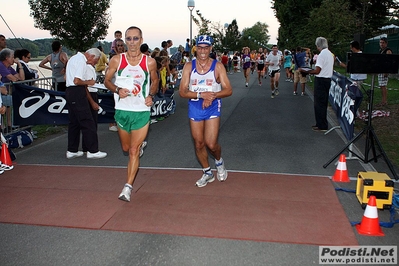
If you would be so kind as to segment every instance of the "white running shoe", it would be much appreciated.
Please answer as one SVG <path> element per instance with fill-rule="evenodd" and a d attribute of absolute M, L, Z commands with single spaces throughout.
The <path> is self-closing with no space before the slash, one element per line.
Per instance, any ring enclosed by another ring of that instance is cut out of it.
<path fill-rule="evenodd" d="M 1 175 L 4 171 L 8 171 L 13 169 L 14 167 L 13 165 L 9 166 L 10 165 L 2 164 L 0 161 L 0 173 Z"/>
<path fill-rule="evenodd" d="M 275 90 L 275 95 L 278 96 L 279 94 L 279 89 L 277 87 Z"/>
<path fill-rule="evenodd" d="M 69 159 L 70 159 L 83 156 L 84 152 L 83 154 L 83 151 L 73 152 L 67 151 L 66 154 L 66 158 Z"/>
<path fill-rule="evenodd" d="M 87 159 L 98 159 L 103 158 L 107 156 L 107 154 L 108 153 L 99 151 L 95 153 L 93 153 L 87 152 Z"/>
<path fill-rule="evenodd" d="M 215 179 L 213 174 L 209 175 L 205 173 L 204 173 L 200 179 L 196 182 L 196 186 L 199 187 L 203 187 L 207 185 L 207 183 L 210 183 L 214 181 Z"/>
<path fill-rule="evenodd" d="M 129 187 L 125 185 L 123 189 L 122 190 L 122 191 L 119 196 L 118 199 L 128 202 L 130 202 L 131 192 L 132 188 Z"/>
<path fill-rule="evenodd" d="M 144 152 L 144 149 L 147 145 L 147 141 L 143 141 L 140 147 L 140 150 L 139 157 L 143 157 L 142 156 Z"/>
<path fill-rule="evenodd" d="M 220 163 L 222 164 L 216 164 L 217 172 L 217 179 L 221 182 L 222 182 L 226 180 L 228 176 L 228 173 L 225 167 L 224 162 Z"/>

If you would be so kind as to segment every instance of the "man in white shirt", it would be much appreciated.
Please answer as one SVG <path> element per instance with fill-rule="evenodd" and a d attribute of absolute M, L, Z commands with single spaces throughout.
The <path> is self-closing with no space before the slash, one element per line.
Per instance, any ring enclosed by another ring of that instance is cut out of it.
<path fill-rule="evenodd" d="M 331 78 L 333 74 L 334 56 L 329 50 L 328 45 L 327 39 L 323 37 L 317 37 L 315 43 L 316 47 L 320 52 L 316 62 L 315 69 L 308 71 L 299 68 L 300 72 L 303 72 L 309 74 L 315 74 L 314 93 L 314 106 L 316 125 L 312 126 L 312 130 L 317 131 L 325 132 L 328 128 L 327 113 L 329 90 L 331 83 Z"/>
<path fill-rule="evenodd" d="M 87 159 L 97 159 L 106 157 L 107 153 L 99 151 L 98 146 L 97 126 L 93 118 L 90 105 L 88 99 L 88 95 L 87 86 L 93 86 L 95 83 L 95 78 L 89 79 L 87 75 L 87 64 L 95 65 L 98 61 L 101 54 L 101 51 L 96 48 L 92 48 L 83 53 L 79 52 L 69 60 L 66 69 L 66 89 L 65 96 L 68 108 L 68 116 L 69 120 L 68 129 L 68 149 L 65 156 L 70 159 L 83 156 L 84 152 L 78 150 L 80 142 L 80 132 L 82 132 L 83 141 L 87 149 Z"/>

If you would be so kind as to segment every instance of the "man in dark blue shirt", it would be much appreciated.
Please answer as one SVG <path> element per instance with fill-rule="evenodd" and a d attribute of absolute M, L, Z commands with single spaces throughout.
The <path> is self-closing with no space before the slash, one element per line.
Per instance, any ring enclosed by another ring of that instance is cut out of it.
<path fill-rule="evenodd" d="M 306 75 L 302 75 L 298 70 L 298 68 L 306 66 L 305 65 L 306 52 L 310 53 L 310 49 L 308 48 L 302 48 L 298 46 L 296 49 L 296 52 L 293 56 L 295 65 L 294 78 L 294 90 L 293 94 L 297 96 L 297 86 L 298 82 L 300 82 L 302 91 L 301 95 L 304 96 L 305 93 Z"/>

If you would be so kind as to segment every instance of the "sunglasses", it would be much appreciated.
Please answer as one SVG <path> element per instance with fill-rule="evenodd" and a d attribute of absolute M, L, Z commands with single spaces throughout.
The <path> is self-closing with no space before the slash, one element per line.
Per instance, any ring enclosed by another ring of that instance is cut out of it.
<path fill-rule="evenodd" d="M 126 37 L 125 40 L 130 42 L 131 41 L 135 41 L 135 42 L 139 41 L 141 37 L 135 36 L 133 37 Z"/>
<path fill-rule="evenodd" d="M 119 47 L 123 47 L 125 45 L 116 45 Z"/>

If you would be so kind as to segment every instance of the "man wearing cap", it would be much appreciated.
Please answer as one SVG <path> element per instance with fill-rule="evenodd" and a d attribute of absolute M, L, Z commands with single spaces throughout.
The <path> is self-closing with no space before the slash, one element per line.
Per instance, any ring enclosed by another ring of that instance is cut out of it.
<path fill-rule="evenodd" d="M 203 169 L 203 176 L 195 183 L 199 187 L 203 187 L 215 180 L 208 159 L 208 151 L 215 160 L 215 164 L 217 169 L 217 179 L 222 182 L 226 180 L 228 174 L 221 156 L 221 147 L 218 142 L 218 136 L 220 123 L 221 105 L 221 98 L 227 97 L 232 95 L 232 88 L 223 64 L 209 57 L 212 47 L 212 37 L 205 35 L 200 35 L 196 41 L 196 50 L 197 54 L 196 59 L 185 64 L 180 85 L 179 93 L 182 98 L 188 98 L 188 113 L 191 131 L 194 141 L 196 155 Z"/>

